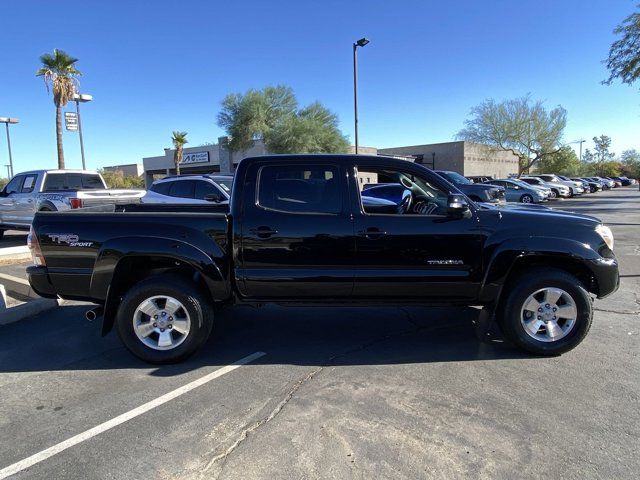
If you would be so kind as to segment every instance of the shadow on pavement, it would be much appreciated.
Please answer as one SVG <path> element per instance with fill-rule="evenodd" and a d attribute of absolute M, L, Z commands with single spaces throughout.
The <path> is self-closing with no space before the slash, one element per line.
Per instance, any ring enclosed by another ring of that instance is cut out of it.
<path fill-rule="evenodd" d="M 22 372 L 74 370 L 148 369 L 153 376 L 170 377 L 203 367 L 229 364 L 257 351 L 267 352 L 254 364 L 333 365 L 406 364 L 416 363 L 532 358 L 500 340 L 489 343 L 477 341 L 473 320 L 477 318 L 478 310 L 471 308 L 381 307 L 377 308 L 344 308 L 328 307 L 310 308 L 268 306 L 263 308 L 237 307 L 224 309 L 218 316 L 218 322 L 209 341 L 194 357 L 180 364 L 158 367 L 147 364 L 135 358 L 122 347 L 114 331 L 104 338 L 100 336 L 101 321 L 89 322 L 83 318 L 88 306 L 64 306 L 53 313 L 43 314 L 19 323 L 0 327 L 3 338 L 7 339 L 0 348 L 0 372 Z"/>
<path fill-rule="evenodd" d="M 6 232 L 4 236 L 0 241 L 0 249 L 3 248 L 22 246 L 27 246 L 27 232 Z"/>

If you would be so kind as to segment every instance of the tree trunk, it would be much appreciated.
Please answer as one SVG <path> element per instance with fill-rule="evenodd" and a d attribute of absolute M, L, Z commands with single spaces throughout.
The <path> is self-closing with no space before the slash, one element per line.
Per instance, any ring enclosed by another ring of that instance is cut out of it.
<path fill-rule="evenodd" d="M 180 175 L 180 163 L 182 159 L 182 150 L 180 147 L 176 147 L 176 150 L 174 154 L 174 161 L 176 169 L 176 173 L 179 177 Z"/>
<path fill-rule="evenodd" d="M 60 105 L 56 104 L 56 135 L 57 143 L 58 165 L 58 169 L 65 169 L 64 153 L 63 149 L 62 126 L 62 114 Z"/>

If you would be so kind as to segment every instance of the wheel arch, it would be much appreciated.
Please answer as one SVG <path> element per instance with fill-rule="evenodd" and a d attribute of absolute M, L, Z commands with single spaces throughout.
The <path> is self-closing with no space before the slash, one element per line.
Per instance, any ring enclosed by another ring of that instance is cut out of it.
<path fill-rule="evenodd" d="M 183 242 L 167 239 L 145 237 L 144 244 L 145 252 L 137 251 L 129 247 L 136 244 L 135 239 L 118 239 L 105 243 L 100 250 L 94 266 L 90 289 L 92 298 L 104 299 L 103 335 L 109 332 L 112 328 L 122 296 L 129 288 L 145 278 L 170 273 L 179 275 L 204 292 L 212 302 L 223 302 L 230 297 L 230 284 L 225 267 L 225 257 L 220 248 L 213 257 L 194 246 Z"/>

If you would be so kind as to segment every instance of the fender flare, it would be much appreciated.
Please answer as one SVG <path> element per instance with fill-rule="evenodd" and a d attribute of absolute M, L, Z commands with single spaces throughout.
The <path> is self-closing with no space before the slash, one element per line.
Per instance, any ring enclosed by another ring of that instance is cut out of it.
<path fill-rule="evenodd" d="M 114 323 L 119 303 L 117 299 L 121 292 L 114 288 L 113 282 L 118 273 L 118 267 L 124 260 L 136 257 L 163 257 L 184 263 L 200 273 L 214 301 L 222 301 L 228 299 L 230 295 L 230 284 L 220 267 L 219 262 L 223 261 L 224 253 L 217 245 L 211 256 L 195 246 L 179 240 L 157 237 L 120 237 L 104 242 L 99 251 L 94 266 L 90 286 L 90 291 L 93 298 L 104 299 L 104 316 L 102 333 L 104 335 L 110 331 Z M 139 250 L 137 246 L 144 246 L 144 250 Z"/>
<path fill-rule="evenodd" d="M 58 211 L 58 209 L 55 205 L 54 203 L 49 200 L 45 199 L 43 199 L 38 202 L 36 206 L 36 210 L 37 212 L 41 211 L 43 207 L 46 207 L 52 211 Z"/>
<path fill-rule="evenodd" d="M 585 268 L 595 275 L 590 265 L 591 261 L 597 261 L 602 257 L 590 246 L 572 239 L 556 237 L 518 237 L 508 239 L 495 246 L 490 256 L 486 261 L 485 272 L 480 291 L 480 298 L 487 302 L 492 300 L 497 304 L 505 282 L 517 262 L 525 258 L 551 258 L 555 257 L 566 262 L 568 260 Z"/>

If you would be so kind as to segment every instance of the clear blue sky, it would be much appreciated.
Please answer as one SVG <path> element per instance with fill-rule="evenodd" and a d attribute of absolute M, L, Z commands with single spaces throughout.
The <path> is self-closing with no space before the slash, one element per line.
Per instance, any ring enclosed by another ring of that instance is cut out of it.
<path fill-rule="evenodd" d="M 17 116 L 21 123 L 11 128 L 15 171 L 56 165 L 53 103 L 40 78 L 34 77 L 40 55 L 58 47 L 80 59 L 77 65 L 83 72 L 81 90 L 94 96 L 94 102 L 83 106 L 82 116 L 89 167 L 138 162 L 142 157 L 160 155 L 174 129 L 189 131 L 190 146 L 214 141 L 223 133 L 216 124 L 216 115 L 224 94 L 281 83 L 293 86 L 302 105 L 318 99 L 339 115 L 343 131 L 353 139 L 351 43 L 364 35 L 372 42 L 359 52 L 360 94 L 360 144 L 382 147 L 450 141 L 463 124 L 470 108 L 487 98 L 503 99 L 529 94 L 552 107 L 559 104 L 569 110 L 565 141 L 605 134 L 612 136 L 614 151 L 640 147 L 640 86 L 600 85 L 607 73 L 602 63 L 614 38 L 612 28 L 633 11 L 636 0 L 438 1 L 205 1 L 38 1 L 4 1 L 0 7 L 0 31 L 3 37 L 0 61 L 0 116 Z M 64 132 L 67 168 L 80 167 L 79 143 L 76 133 Z M 0 166 L 7 164 L 6 139 L 0 135 Z"/>

